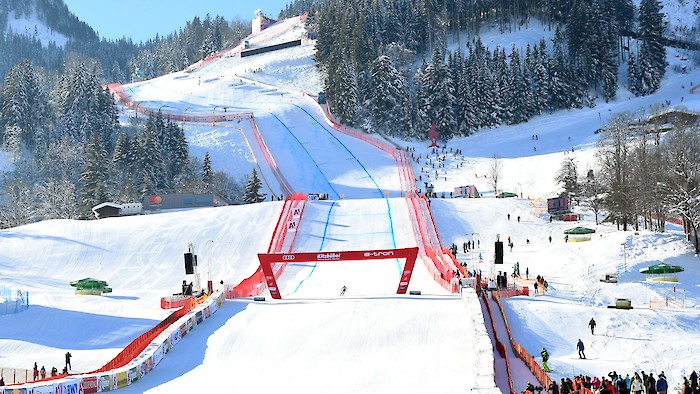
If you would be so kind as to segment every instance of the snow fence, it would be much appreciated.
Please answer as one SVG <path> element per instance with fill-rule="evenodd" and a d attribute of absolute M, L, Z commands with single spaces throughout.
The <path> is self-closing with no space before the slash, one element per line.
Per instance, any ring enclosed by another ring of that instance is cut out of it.
<path fill-rule="evenodd" d="M 474 330 L 474 334 L 467 339 L 473 342 L 473 347 L 476 353 L 476 363 L 473 379 L 472 393 L 491 394 L 502 393 L 495 383 L 495 361 L 492 343 L 488 333 L 486 329 L 479 299 L 474 289 L 469 287 L 461 287 L 461 298 L 469 312 L 471 326 Z"/>
<path fill-rule="evenodd" d="M 171 349 L 185 337 L 187 333 L 195 328 L 219 309 L 224 301 L 223 293 L 216 293 L 201 304 L 196 306 L 171 324 L 170 324 L 145 346 L 143 351 L 137 356 L 118 368 L 102 371 L 102 369 L 89 373 L 78 375 L 70 375 L 19 385 L 8 386 L 0 389 L 0 393 L 5 394 L 23 393 L 44 394 L 71 394 L 94 393 L 111 391 L 128 386 L 135 383 L 155 368 Z"/>

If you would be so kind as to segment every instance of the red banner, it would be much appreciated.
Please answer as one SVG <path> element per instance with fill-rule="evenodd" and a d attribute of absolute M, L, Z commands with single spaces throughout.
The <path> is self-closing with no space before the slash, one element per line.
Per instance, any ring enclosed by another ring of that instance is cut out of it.
<path fill-rule="evenodd" d="M 410 282 L 418 251 L 417 247 L 412 248 L 351 251 L 323 252 L 277 253 L 258 254 L 262 271 L 269 290 L 271 295 L 275 299 L 281 299 L 281 298 L 275 275 L 272 270 L 272 264 L 276 263 L 305 262 L 309 262 L 313 261 L 320 262 L 347 261 L 358 260 L 356 261 L 401 258 L 405 258 L 406 262 L 404 267 L 399 285 L 397 290 L 397 294 L 405 294 Z"/>

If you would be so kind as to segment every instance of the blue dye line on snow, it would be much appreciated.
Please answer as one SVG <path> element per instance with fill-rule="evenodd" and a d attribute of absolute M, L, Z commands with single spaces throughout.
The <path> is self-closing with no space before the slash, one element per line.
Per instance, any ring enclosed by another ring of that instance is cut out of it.
<path fill-rule="evenodd" d="M 279 117 L 275 114 L 270 112 L 270 113 L 289 133 L 293 137 L 306 153 L 307 155 L 315 165 L 319 172 L 324 178 L 326 182 L 335 195 L 335 199 L 339 199 L 340 195 L 335 189 L 325 176 L 318 165 L 308 151 L 295 135 Z"/>
<path fill-rule="evenodd" d="M 318 251 L 322 250 L 325 242 L 330 220 L 331 213 L 337 201 L 333 201 L 327 215 L 326 221 L 322 238 L 321 244 Z M 319 262 L 315 262 L 313 267 L 305 279 L 302 280 L 297 286 L 292 293 L 293 294 L 297 292 L 298 290 L 307 279 L 309 279 L 317 267 L 318 263 Z"/>
<path fill-rule="evenodd" d="M 393 226 L 393 220 L 391 212 L 391 208 L 387 197 L 383 193 L 376 181 L 369 172 L 359 159 L 332 133 L 322 124 L 314 117 L 304 108 L 296 104 L 291 104 L 303 111 L 315 122 L 319 125 L 335 139 L 355 160 L 362 168 L 375 185 L 380 193 L 380 198 L 384 198 L 385 202 L 386 202 L 389 219 L 392 242 L 393 247 L 396 248 L 396 243 L 395 232 Z M 397 265 L 399 272 L 403 271 L 399 262 L 396 258 Z"/>
<path fill-rule="evenodd" d="M 387 206 L 387 211 L 389 218 L 389 222 L 392 242 L 393 248 L 396 248 L 396 240 L 395 231 L 393 225 L 393 220 L 390 203 L 375 180 L 364 165 L 362 163 L 352 152 L 347 146 L 340 141 L 325 125 L 321 123 L 303 107 L 293 103 L 291 104 L 304 112 L 325 131 L 331 135 L 336 141 L 339 144 L 349 153 L 365 172 L 375 185 L 380 194 L 380 198 L 383 198 Z M 400 259 L 395 259 L 397 268 L 400 276 L 404 270 L 399 260 Z"/>

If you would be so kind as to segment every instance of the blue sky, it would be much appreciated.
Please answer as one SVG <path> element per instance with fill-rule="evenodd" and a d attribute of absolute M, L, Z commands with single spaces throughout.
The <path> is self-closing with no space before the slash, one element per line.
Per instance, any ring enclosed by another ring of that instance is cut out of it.
<path fill-rule="evenodd" d="M 203 18 L 208 13 L 213 16 L 220 15 L 229 20 L 236 18 L 248 21 L 252 19 L 255 10 L 260 9 L 268 16 L 276 18 L 282 8 L 293 0 L 179 0 L 128 0 L 110 1 L 88 0 L 63 0 L 69 9 L 81 20 L 85 22 L 98 32 L 101 37 L 109 39 L 118 39 L 122 37 L 129 37 L 136 42 L 143 41 L 154 38 L 156 34 L 166 35 L 177 30 L 197 15 Z"/>

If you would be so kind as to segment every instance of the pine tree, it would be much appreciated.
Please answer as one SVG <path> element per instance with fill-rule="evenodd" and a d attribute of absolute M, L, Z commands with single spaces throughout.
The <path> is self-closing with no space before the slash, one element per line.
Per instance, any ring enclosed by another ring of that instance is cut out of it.
<path fill-rule="evenodd" d="M 391 130 L 394 135 L 402 133 L 408 127 L 408 115 L 406 111 L 406 107 L 409 99 L 407 93 L 405 83 L 403 77 L 394 66 L 390 58 L 385 55 L 380 55 L 370 66 L 370 72 L 372 79 L 373 88 L 371 90 L 369 104 L 374 120 L 379 128 Z"/>
<path fill-rule="evenodd" d="M 640 92 L 645 95 L 655 92 L 660 86 L 661 80 L 664 75 L 668 64 L 666 60 L 666 50 L 662 42 L 665 29 L 661 7 L 659 0 L 642 0 L 640 4 L 639 13 L 639 20 L 640 38 L 642 42 L 639 54 L 639 64 Z"/>
<path fill-rule="evenodd" d="M 138 172 L 149 175 L 142 178 L 141 187 L 142 191 L 148 189 L 158 193 L 170 190 L 170 184 L 167 175 L 167 171 L 164 159 L 162 155 L 161 149 L 156 139 L 155 130 L 147 128 L 141 133 L 139 140 L 138 155 Z M 147 182 L 150 183 L 146 189 Z"/>
<path fill-rule="evenodd" d="M 531 98 L 527 85 L 521 70 L 520 58 L 517 49 L 513 46 L 510 58 L 510 62 L 508 74 L 508 85 L 506 106 L 509 108 L 510 117 L 504 120 L 509 124 L 515 124 L 523 122 L 529 118 L 527 105 Z"/>
<path fill-rule="evenodd" d="M 83 169 L 81 176 L 82 185 L 81 194 L 81 205 L 83 209 L 83 217 L 89 217 L 91 208 L 107 200 L 109 196 L 108 191 L 108 165 L 107 154 L 103 146 L 101 139 L 97 133 L 92 133 L 89 144 L 85 148 L 85 155 Z"/>
<path fill-rule="evenodd" d="M 212 167 L 211 160 L 208 152 L 206 152 L 204 157 L 203 164 L 202 177 L 202 181 L 204 186 L 204 190 L 206 193 L 210 193 L 213 191 L 214 177 L 214 173 Z"/>
<path fill-rule="evenodd" d="M 43 142 L 39 145 L 43 148 L 47 142 L 44 134 L 48 120 L 48 101 L 41 87 L 31 61 L 24 60 L 9 71 L 5 80 L 2 97 L 2 123 L 13 132 L 12 140 L 13 149 L 20 150 L 24 147 L 31 149 L 37 147 L 37 139 Z"/>
<path fill-rule="evenodd" d="M 639 73 L 637 69 L 637 61 L 636 57 L 634 53 L 630 53 L 628 59 L 628 82 L 627 86 L 629 91 L 635 94 L 640 94 L 640 78 Z"/>
<path fill-rule="evenodd" d="M 359 97 L 357 77 L 353 69 L 346 59 L 343 59 L 339 66 L 337 76 L 337 84 L 338 88 L 336 94 L 331 97 L 332 106 L 334 111 L 340 118 L 341 122 L 352 125 L 355 124 L 359 108 Z"/>
<path fill-rule="evenodd" d="M 243 201 L 248 204 L 261 202 L 265 200 L 266 194 L 261 192 L 262 186 L 262 182 L 258 177 L 255 169 L 253 169 L 252 175 L 249 179 L 245 187 L 243 198 Z"/>

